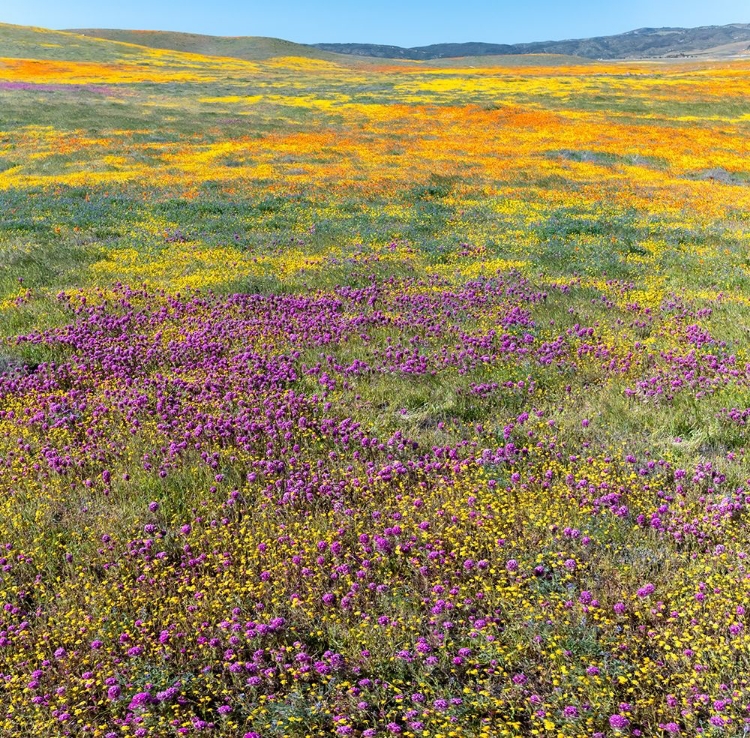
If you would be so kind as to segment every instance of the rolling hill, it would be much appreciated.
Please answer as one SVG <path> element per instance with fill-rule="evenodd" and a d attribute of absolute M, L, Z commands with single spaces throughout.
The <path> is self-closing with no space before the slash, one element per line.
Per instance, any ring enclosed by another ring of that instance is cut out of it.
<path fill-rule="evenodd" d="M 228 37 L 176 32 L 104 29 L 69 29 L 68 33 L 73 33 L 81 36 L 154 48 L 213 56 L 229 57 L 255 61 L 278 57 L 303 57 L 327 60 L 336 60 L 340 55 L 315 47 L 274 38 L 250 36 Z"/>
<path fill-rule="evenodd" d="M 87 38 L 77 34 L 34 27 L 0 23 L 0 57 L 68 61 L 94 60 L 102 62 L 112 62 L 134 60 L 144 53 L 144 47 L 121 43 L 113 43 L 97 38 Z"/>

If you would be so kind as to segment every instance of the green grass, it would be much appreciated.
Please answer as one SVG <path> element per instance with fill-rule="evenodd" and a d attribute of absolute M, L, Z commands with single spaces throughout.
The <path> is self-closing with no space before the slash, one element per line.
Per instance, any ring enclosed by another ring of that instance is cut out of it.
<path fill-rule="evenodd" d="M 274 38 L 250 36 L 240 37 L 228 37 L 164 31 L 100 29 L 72 29 L 68 32 L 89 38 L 95 38 L 157 49 L 162 49 L 201 55 L 224 57 L 255 61 L 265 60 L 280 57 L 298 57 L 346 62 L 348 58 L 342 55 L 323 51 L 314 47 Z"/>
<path fill-rule="evenodd" d="M 9 58 L 36 59 L 68 61 L 88 61 L 111 62 L 136 61 L 142 57 L 142 49 L 132 45 L 109 43 L 94 38 L 90 38 L 74 33 L 0 23 L 0 55 Z"/>

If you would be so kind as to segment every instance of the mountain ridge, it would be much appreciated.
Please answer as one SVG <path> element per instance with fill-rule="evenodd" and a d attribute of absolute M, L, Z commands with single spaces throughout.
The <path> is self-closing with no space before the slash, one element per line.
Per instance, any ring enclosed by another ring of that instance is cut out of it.
<path fill-rule="evenodd" d="M 498 44 L 482 42 L 444 43 L 413 47 L 359 43 L 318 43 L 313 46 L 322 50 L 349 55 L 411 60 L 426 60 L 465 56 L 543 54 L 561 54 L 592 59 L 680 58 L 705 55 L 733 56 L 750 55 L 750 24 L 736 23 L 720 26 L 704 26 L 693 28 L 668 27 L 635 29 L 621 34 L 555 41 L 545 41 L 516 44 Z"/>

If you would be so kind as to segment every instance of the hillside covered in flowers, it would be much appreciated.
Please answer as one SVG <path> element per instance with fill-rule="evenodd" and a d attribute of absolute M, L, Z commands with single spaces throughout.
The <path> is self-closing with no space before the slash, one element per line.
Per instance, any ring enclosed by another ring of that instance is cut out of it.
<path fill-rule="evenodd" d="M 256 61 L 199 56 L 33 29 L 0 25 L 0 703 L 1 736 L 296 738 L 330 736 L 415 738 L 741 736 L 750 731 L 750 458 L 750 63 L 577 63 L 567 59 L 442 64 L 277 57 Z"/>

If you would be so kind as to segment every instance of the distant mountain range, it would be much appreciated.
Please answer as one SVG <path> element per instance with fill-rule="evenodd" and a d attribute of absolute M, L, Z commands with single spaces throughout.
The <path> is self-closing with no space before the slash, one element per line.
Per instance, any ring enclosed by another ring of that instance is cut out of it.
<path fill-rule="evenodd" d="M 732 24 L 723 26 L 708 26 L 693 28 L 644 28 L 617 35 L 558 41 L 551 41 L 517 44 L 498 44 L 477 42 L 461 43 L 445 43 L 411 48 L 363 43 L 320 43 L 313 46 L 321 50 L 349 55 L 411 60 L 428 60 L 444 58 L 493 55 L 558 54 L 595 59 L 673 58 L 714 56 L 719 57 L 750 55 L 750 24 Z"/>

